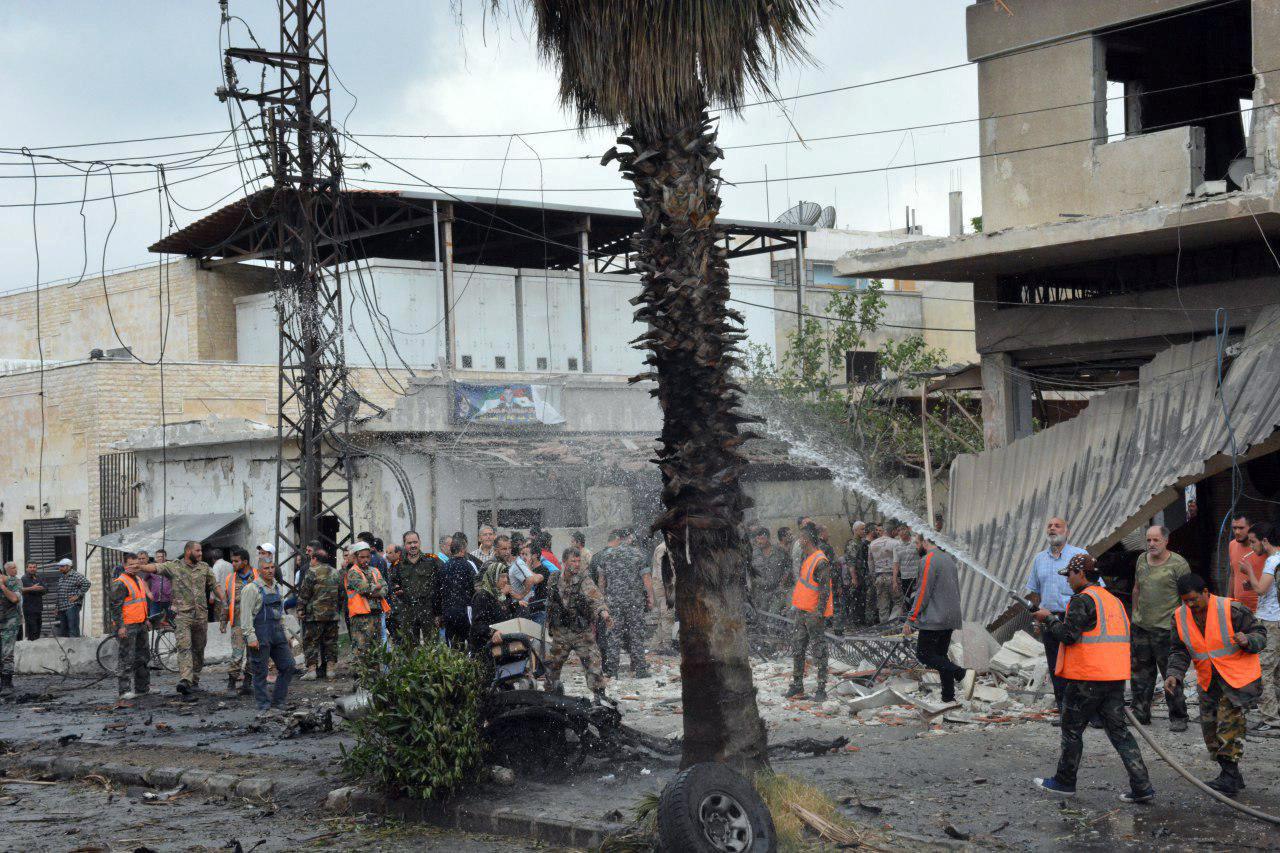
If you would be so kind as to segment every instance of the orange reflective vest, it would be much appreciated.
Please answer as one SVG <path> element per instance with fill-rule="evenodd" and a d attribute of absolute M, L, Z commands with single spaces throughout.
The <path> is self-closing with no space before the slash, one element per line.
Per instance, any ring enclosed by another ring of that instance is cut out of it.
<path fill-rule="evenodd" d="M 1200 689 L 1209 690 L 1215 668 L 1231 687 L 1240 688 L 1261 678 L 1261 667 L 1259 655 L 1239 648 L 1235 643 L 1230 606 L 1232 599 L 1211 595 L 1208 605 L 1204 632 L 1200 630 L 1187 605 L 1180 606 L 1174 615 L 1179 637 L 1190 652 L 1196 670 Z"/>
<path fill-rule="evenodd" d="M 367 597 L 351 590 L 349 582 L 350 573 L 355 572 L 364 577 L 360 569 L 353 565 L 344 576 L 344 587 L 346 591 L 348 606 L 348 616 L 368 615 L 372 612 Z M 376 583 L 382 583 L 382 576 L 375 566 L 370 568 L 373 579 Z M 389 613 L 391 608 L 389 604 L 384 598 L 379 601 L 383 613 Z"/>
<path fill-rule="evenodd" d="M 1131 675 L 1130 622 L 1122 603 L 1110 593 L 1096 585 L 1084 588 L 1083 593 L 1093 599 L 1098 614 L 1095 626 L 1082 634 L 1078 642 L 1068 645 L 1064 644 L 1059 649 L 1055 674 L 1067 679 L 1082 681 L 1109 681 L 1128 680 Z"/>
<path fill-rule="evenodd" d="M 238 573 L 233 571 L 227 578 L 224 584 L 224 596 L 228 609 L 228 617 L 227 621 L 234 627 L 236 626 L 234 610 L 237 597 L 235 586 L 235 582 Z M 241 592 L 244 586 L 258 579 L 258 572 L 255 568 L 252 572 L 252 577 L 239 587 Z"/>
<path fill-rule="evenodd" d="M 128 594 L 122 606 L 122 620 L 124 625 L 142 624 L 148 620 L 148 608 L 149 590 L 144 582 L 126 573 L 122 573 L 117 579 L 127 588 Z"/>
<path fill-rule="evenodd" d="M 821 550 L 817 550 L 808 556 L 802 564 L 797 581 L 793 589 L 791 604 L 798 609 L 809 613 L 815 610 L 820 598 L 820 588 L 815 579 L 816 567 L 822 562 L 826 562 L 827 558 Z M 830 578 L 827 582 L 827 598 L 824 616 L 829 617 L 833 615 L 833 605 Z"/>

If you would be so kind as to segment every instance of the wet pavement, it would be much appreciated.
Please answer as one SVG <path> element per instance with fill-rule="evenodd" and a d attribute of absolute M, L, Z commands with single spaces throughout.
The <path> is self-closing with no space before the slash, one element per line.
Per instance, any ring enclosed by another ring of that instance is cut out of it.
<path fill-rule="evenodd" d="M 113 787 L 91 782 L 63 782 L 48 786 L 13 784 L 0 785 L 0 808 L 4 829 L 0 837 L 0 851 L 140 851 L 345 851 L 403 851 L 428 850 L 473 853 L 515 853 L 531 849 L 550 850 L 507 839 L 440 831 L 429 827 L 359 817 L 325 816 L 285 803 L 262 806 L 248 806 L 190 794 L 158 802 L 143 800 L 144 789 Z"/>
<path fill-rule="evenodd" d="M 1058 751 L 1058 730 L 1047 720 L 1028 715 L 983 716 L 972 722 L 930 724 L 905 708 L 884 709 L 856 719 L 811 702 L 779 702 L 770 697 L 764 712 L 773 742 L 796 737 L 848 737 L 850 746 L 833 755 L 774 759 L 774 769 L 809 779 L 843 804 L 853 819 L 902 834 L 908 847 L 934 843 L 1014 850 L 1276 848 L 1280 831 L 1236 813 L 1201 794 L 1144 747 L 1158 799 L 1152 805 L 1130 806 L 1117 801 L 1126 784 L 1122 767 L 1101 730 L 1087 730 L 1078 796 L 1062 802 L 1033 788 L 1031 777 L 1052 774 Z M 339 767 L 339 744 L 350 741 L 341 731 L 280 739 L 281 722 L 260 718 L 249 699 L 208 692 L 188 703 L 172 693 L 174 677 L 161 675 L 154 692 L 128 709 L 116 708 L 112 680 L 93 683 L 49 677 L 19 678 L 16 701 L 0 705 L 0 739 L 19 754 L 116 756 L 159 766 L 195 767 L 275 778 L 279 787 L 272 824 L 297 820 L 290 842 L 262 849 L 311 849 L 300 841 L 326 830 L 319 807 L 326 791 L 344 784 Z M 589 760 L 575 777 L 557 784 L 520 779 L 515 789 L 482 785 L 470 797 L 553 807 L 563 819 L 624 820 L 641 795 L 658 790 L 675 772 L 674 760 Z M 674 657 L 653 660 L 658 676 L 648 683 L 620 677 L 609 688 L 620 700 L 626 722 L 662 738 L 680 730 L 681 720 Z M 1280 814 L 1280 739 L 1250 736 L 1242 769 L 1250 785 L 1240 801 Z M 180 806 L 202 843 L 225 846 L 230 836 L 217 821 L 224 816 L 244 823 L 242 839 L 251 837 L 256 814 L 248 807 L 191 793 Z M 1194 721 L 1187 733 L 1171 733 L 1159 718 L 1153 734 L 1202 779 L 1215 776 Z M 345 682 L 299 682 L 292 698 L 299 709 L 318 707 L 351 687 Z M 101 813 L 113 832 L 127 834 L 130 813 L 50 804 L 42 812 Z M 133 823 L 179 807 L 132 805 Z M 19 823 L 20 838 L 49 838 L 49 825 Z M 579 670 L 566 668 L 568 691 L 585 693 Z M 374 849 L 431 849 L 425 839 Z M 39 798 L 53 794 L 5 788 L 7 794 Z M 0 807 L 0 816 L 27 813 L 16 804 Z M 438 849 L 527 849 L 523 847 L 452 846 Z M 45 849 L 71 849 L 85 842 L 77 839 Z M 761 679 L 761 691 L 777 691 L 776 680 Z M 100 796 L 82 789 L 76 796 Z"/>

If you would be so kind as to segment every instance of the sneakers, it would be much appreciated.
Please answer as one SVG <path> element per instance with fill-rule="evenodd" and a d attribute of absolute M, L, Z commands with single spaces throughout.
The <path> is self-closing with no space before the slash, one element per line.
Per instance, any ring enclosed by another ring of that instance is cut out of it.
<path fill-rule="evenodd" d="M 1075 793 L 1075 789 L 1066 787 L 1060 783 L 1054 778 L 1044 778 L 1036 777 L 1033 781 L 1037 787 L 1049 793 L 1064 797 L 1072 797 Z"/>
<path fill-rule="evenodd" d="M 1188 727 L 1188 720 L 1185 718 L 1170 718 L 1170 732 L 1185 732 Z"/>
<path fill-rule="evenodd" d="M 317 673 L 313 670 L 308 670 L 305 674 L 301 676 L 300 681 L 312 681 L 317 680 Z"/>
<path fill-rule="evenodd" d="M 783 698 L 787 699 L 801 697 L 804 695 L 804 689 L 802 684 L 793 683 L 783 695 Z"/>
<path fill-rule="evenodd" d="M 1155 791 L 1153 787 L 1149 787 L 1146 791 L 1140 792 L 1128 791 L 1121 794 L 1119 798 L 1123 803 L 1144 803 L 1152 801 L 1155 797 Z"/>
<path fill-rule="evenodd" d="M 119 700 L 124 701 L 134 700 L 138 698 L 139 694 L 133 691 L 129 691 L 119 695 Z"/>

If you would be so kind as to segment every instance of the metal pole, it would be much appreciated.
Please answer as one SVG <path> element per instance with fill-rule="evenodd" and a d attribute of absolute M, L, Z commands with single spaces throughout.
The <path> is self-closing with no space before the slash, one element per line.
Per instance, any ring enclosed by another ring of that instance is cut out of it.
<path fill-rule="evenodd" d="M 496 532 L 498 523 L 498 495 L 496 479 L 496 474 L 491 472 L 489 477 L 490 481 L 491 512 L 490 525 Z"/>
<path fill-rule="evenodd" d="M 927 406 L 928 379 L 921 377 L 921 417 L 923 462 L 925 477 L 927 522 L 931 527 L 935 523 L 930 452 L 928 431 Z"/>
<path fill-rule="evenodd" d="M 582 373 L 590 373 L 592 369 L 591 360 L 591 343 L 589 318 L 590 308 L 589 285 L 589 219 L 584 221 L 583 227 L 579 234 L 579 293 L 581 324 Z"/>
<path fill-rule="evenodd" d="M 432 200 L 433 233 L 434 241 L 434 258 L 439 286 L 439 292 L 443 295 L 445 292 L 443 269 L 441 262 L 440 237 L 440 222 L 438 204 L 437 200 Z M 448 349 L 446 343 L 446 360 L 448 356 Z M 440 352 L 437 350 L 437 358 Z"/>
<path fill-rule="evenodd" d="M 796 310 L 798 330 L 802 333 L 805 310 L 806 259 L 805 246 L 805 232 L 799 230 L 796 234 L 796 292 L 797 306 Z"/>
<path fill-rule="evenodd" d="M 452 213 L 452 206 L 448 204 L 443 225 L 444 258 L 443 275 L 444 316 L 446 331 L 446 355 L 445 362 L 448 370 L 457 369 L 455 314 L 452 303 L 454 280 Z"/>

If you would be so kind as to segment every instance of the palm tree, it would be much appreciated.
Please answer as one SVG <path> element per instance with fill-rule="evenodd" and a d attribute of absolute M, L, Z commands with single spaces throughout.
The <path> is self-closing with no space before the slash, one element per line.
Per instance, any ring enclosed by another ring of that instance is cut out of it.
<path fill-rule="evenodd" d="M 664 419 L 657 455 L 665 512 L 654 525 L 665 537 L 674 562 L 680 635 L 684 731 L 682 766 L 716 760 L 748 774 L 768 765 L 766 734 L 757 707 L 745 633 L 747 544 L 738 533 L 749 501 L 739 483 L 746 461 L 740 446 L 753 435 L 740 427 L 753 419 L 738 412 L 742 390 L 734 379 L 743 317 L 728 307 L 728 265 L 716 222 L 720 206 L 717 134 L 708 106 L 738 110 L 749 88 L 766 94 L 778 58 L 806 59 L 802 44 L 820 0 L 524 0 L 531 9 L 541 56 L 559 68 L 561 102 L 576 111 L 579 124 L 612 123 L 626 128 L 602 162 L 619 161 L 623 175 L 632 182 L 643 225 L 633 243 L 644 284 L 635 316 L 649 331 L 635 340 L 648 350 L 649 372 L 631 381 L 654 380 Z"/>

